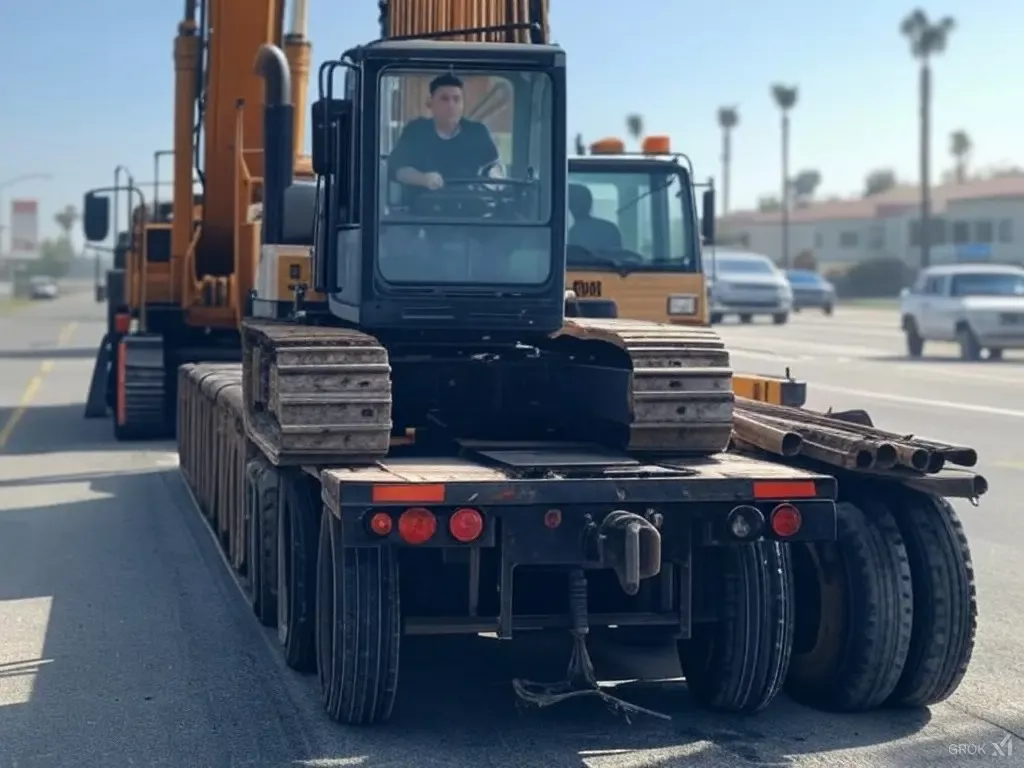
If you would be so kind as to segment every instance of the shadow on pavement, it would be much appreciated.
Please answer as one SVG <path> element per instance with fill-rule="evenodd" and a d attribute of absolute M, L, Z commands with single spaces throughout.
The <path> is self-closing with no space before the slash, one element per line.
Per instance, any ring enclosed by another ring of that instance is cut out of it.
<path fill-rule="evenodd" d="M 0 455 L 15 455 L 44 454 L 56 451 L 72 452 L 76 451 L 93 452 L 131 452 L 156 448 L 173 450 L 173 443 L 166 441 L 140 442 L 118 442 L 114 440 L 112 418 L 88 419 L 84 417 L 85 406 L 81 403 L 31 406 L 27 408 L 3 449 Z M 9 406 L 0 408 L 0 427 L 8 421 L 15 409 Z"/>
<path fill-rule="evenodd" d="M 0 349 L 0 360 L 42 360 L 83 359 L 96 357 L 97 351 L 95 347 L 70 347 L 62 348 L 54 346 L 39 345 L 38 347 L 30 348 Z"/>

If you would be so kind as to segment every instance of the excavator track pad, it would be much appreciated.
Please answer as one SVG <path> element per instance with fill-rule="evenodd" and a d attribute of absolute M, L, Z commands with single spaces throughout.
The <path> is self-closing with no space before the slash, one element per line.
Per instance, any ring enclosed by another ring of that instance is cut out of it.
<path fill-rule="evenodd" d="M 391 371 L 387 351 L 373 336 L 348 328 L 290 324 L 282 322 L 246 321 L 243 325 L 243 387 L 246 433 L 272 463 L 279 466 L 308 464 L 370 461 L 387 455 L 392 428 Z"/>
<path fill-rule="evenodd" d="M 114 428 L 115 438 L 120 441 L 156 440 L 173 436 L 173 426 L 167 417 L 167 386 L 163 340 L 160 336 L 134 334 L 123 337 L 119 342 L 115 360 L 115 401 Z"/>
<path fill-rule="evenodd" d="M 709 455 L 726 449 L 731 435 L 734 398 L 729 353 L 714 329 L 610 318 L 567 318 L 562 329 L 552 337 L 554 348 L 571 359 L 563 372 L 578 419 L 614 421 L 624 433 L 628 429 L 626 450 L 631 452 Z"/>

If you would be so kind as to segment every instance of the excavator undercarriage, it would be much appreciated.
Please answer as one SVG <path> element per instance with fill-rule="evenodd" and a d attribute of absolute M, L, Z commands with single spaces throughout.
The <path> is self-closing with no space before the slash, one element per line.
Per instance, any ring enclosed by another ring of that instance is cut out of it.
<path fill-rule="evenodd" d="M 249 321 L 244 326 L 244 386 L 249 436 L 276 465 L 370 461 L 386 456 L 396 432 L 400 442 L 407 431 L 440 427 L 457 438 L 588 440 L 626 452 L 708 455 L 725 450 L 731 434 L 733 395 L 728 353 L 714 330 L 614 319 L 570 318 L 559 332 L 526 345 L 508 342 L 490 345 L 418 344 L 413 340 L 381 340 L 362 331 L 340 327 Z"/>

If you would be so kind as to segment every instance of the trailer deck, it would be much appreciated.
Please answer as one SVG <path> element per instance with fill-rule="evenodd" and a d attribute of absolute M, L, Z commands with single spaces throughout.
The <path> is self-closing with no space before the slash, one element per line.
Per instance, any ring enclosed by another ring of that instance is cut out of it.
<path fill-rule="evenodd" d="M 703 503 L 727 503 L 740 501 L 835 500 L 838 486 L 834 477 L 727 452 L 710 457 L 637 458 L 585 444 L 487 443 L 461 441 L 459 456 L 393 456 L 370 465 L 328 468 L 307 466 L 306 471 L 321 479 L 324 504 L 340 518 L 345 507 L 358 508 L 369 504 L 402 503 L 418 499 L 420 503 L 522 506 L 566 504 Z"/>

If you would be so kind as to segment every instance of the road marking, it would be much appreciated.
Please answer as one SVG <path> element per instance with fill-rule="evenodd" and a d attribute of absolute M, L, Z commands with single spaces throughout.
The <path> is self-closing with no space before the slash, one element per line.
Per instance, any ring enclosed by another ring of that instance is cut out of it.
<path fill-rule="evenodd" d="M 943 409 L 954 410 L 1013 418 L 1024 419 L 1024 411 L 967 403 L 949 401 L 925 399 L 916 397 L 876 392 L 823 384 L 813 383 L 811 387 L 812 391 L 824 391 L 878 400 Z"/>
<path fill-rule="evenodd" d="M 57 343 L 58 348 L 64 347 L 68 345 L 78 326 L 78 322 L 71 322 L 63 327 L 58 338 Z"/>
<path fill-rule="evenodd" d="M 0 430 L 0 450 L 4 449 L 12 434 L 15 428 L 22 418 L 36 396 L 42 384 L 43 378 L 42 371 L 30 380 L 20 400 L 18 405 L 9 417 L 7 421 Z"/>
<path fill-rule="evenodd" d="M 42 385 L 44 377 L 54 369 L 55 364 L 53 360 L 45 360 L 41 363 L 39 371 L 28 383 L 17 406 L 0 429 L 0 450 L 4 449 L 9 441 L 15 429 L 36 397 Z M 58 347 L 64 347 L 69 343 L 78 325 L 75 321 L 64 326 L 59 334 L 57 343 Z"/>

